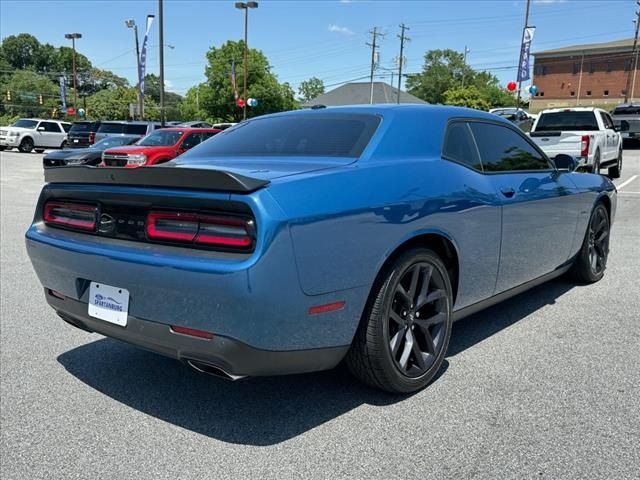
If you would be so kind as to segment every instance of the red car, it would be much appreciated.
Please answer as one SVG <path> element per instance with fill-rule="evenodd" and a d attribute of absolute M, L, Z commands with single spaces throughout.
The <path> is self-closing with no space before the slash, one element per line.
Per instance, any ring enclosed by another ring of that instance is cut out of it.
<path fill-rule="evenodd" d="M 112 148 L 104 151 L 102 155 L 102 166 L 108 166 L 134 168 L 146 165 L 154 165 L 169 161 L 221 131 L 220 129 L 207 128 L 165 128 L 156 130 L 143 138 L 133 145 Z"/>

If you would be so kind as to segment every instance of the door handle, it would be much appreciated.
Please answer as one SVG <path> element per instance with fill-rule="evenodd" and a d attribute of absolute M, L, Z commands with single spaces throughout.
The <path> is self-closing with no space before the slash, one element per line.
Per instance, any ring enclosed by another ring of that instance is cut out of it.
<path fill-rule="evenodd" d="M 515 190 L 511 187 L 502 187 L 500 190 L 503 195 L 507 198 L 511 198 L 514 196 L 515 192 Z"/>

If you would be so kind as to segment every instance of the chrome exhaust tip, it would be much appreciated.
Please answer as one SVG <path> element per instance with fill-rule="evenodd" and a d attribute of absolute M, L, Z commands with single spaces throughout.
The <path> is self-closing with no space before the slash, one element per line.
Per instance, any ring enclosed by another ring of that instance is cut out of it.
<path fill-rule="evenodd" d="M 189 359 L 186 363 L 195 370 L 201 373 L 203 373 L 227 380 L 232 381 L 236 381 L 245 378 L 246 376 L 233 375 L 227 372 L 220 367 L 203 362 Z"/>

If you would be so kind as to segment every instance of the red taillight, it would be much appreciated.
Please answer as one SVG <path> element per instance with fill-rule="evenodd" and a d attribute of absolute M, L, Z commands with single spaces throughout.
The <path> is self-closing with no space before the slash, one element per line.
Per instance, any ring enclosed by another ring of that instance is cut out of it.
<path fill-rule="evenodd" d="M 245 250 L 251 247 L 254 241 L 253 220 L 238 217 L 216 216 L 192 213 L 153 211 L 147 215 L 146 231 L 147 237 L 152 240 L 156 240 L 183 243 L 191 243 L 208 246 L 214 246 Z"/>
<path fill-rule="evenodd" d="M 580 156 L 585 157 L 587 157 L 589 152 L 590 140 L 590 136 L 584 134 L 581 138 L 581 151 Z"/>
<path fill-rule="evenodd" d="M 214 337 L 213 333 L 208 332 L 189 328 L 185 327 L 171 325 L 170 328 L 173 333 L 176 333 L 189 336 L 210 340 Z"/>
<path fill-rule="evenodd" d="M 75 229 L 90 231 L 94 230 L 96 226 L 97 206 L 93 205 L 71 203 L 67 202 L 49 201 L 44 206 L 43 219 L 48 224 Z"/>
<path fill-rule="evenodd" d="M 95 140 L 95 132 L 94 134 L 93 132 L 89 134 L 89 139 L 88 137 L 89 144 L 94 144 Z"/>

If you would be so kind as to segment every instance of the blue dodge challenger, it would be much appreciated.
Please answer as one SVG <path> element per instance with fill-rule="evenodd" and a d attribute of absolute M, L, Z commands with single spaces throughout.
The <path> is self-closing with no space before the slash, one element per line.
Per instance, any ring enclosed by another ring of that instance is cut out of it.
<path fill-rule="evenodd" d="M 344 360 L 354 375 L 370 385 L 392 392 L 411 392 L 426 386 L 443 363 L 454 321 L 571 270 L 578 282 L 596 282 L 604 275 L 609 248 L 609 234 L 616 207 L 616 187 L 604 176 L 572 172 L 569 156 L 551 160 L 512 123 L 481 111 L 452 107 L 401 105 L 319 108 L 270 115 L 242 122 L 163 166 L 128 169 L 81 166 L 48 168 L 33 223 L 25 235 L 28 253 L 51 306 L 65 322 L 87 331 L 96 332 L 181 360 L 198 370 L 232 379 L 330 369 Z"/>

